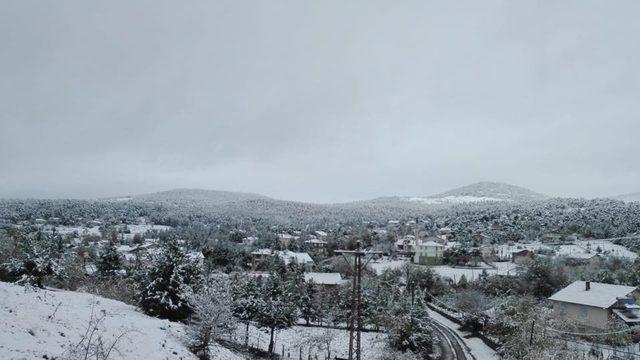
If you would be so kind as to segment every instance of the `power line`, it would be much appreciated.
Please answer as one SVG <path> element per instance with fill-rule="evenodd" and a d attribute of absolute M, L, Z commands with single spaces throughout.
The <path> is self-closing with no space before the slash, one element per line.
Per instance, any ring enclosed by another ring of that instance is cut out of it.
<path fill-rule="evenodd" d="M 349 346 L 348 359 L 353 360 L 355 354 L 355 360 L 361 360 L 361 340 L 362 318 L 361 309 L 362 311 L 362 291 L 361 286 L 362 274 L 362 270 L 368 263 L 374 255 L 382 254 L 381 251 L 362 250 L 360 240 L 357 243 L 357 250 L 337 250 L 333 253 L 341 254 L 351 267 L 351 262 L 347 257 L 347 255 L 354 257 L 352 280 L 352 309 L 349 324 L 350 335 L 349 340 Z M 365 258 L 364 267 L 361 259 Z"/>

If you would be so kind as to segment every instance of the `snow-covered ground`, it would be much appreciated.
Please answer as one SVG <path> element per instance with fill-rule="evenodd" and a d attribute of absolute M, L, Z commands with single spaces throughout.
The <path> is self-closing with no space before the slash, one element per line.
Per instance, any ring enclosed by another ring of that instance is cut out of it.
<path fill-rule="evenodd" d="M 310 352 L 312 358 L 324 359 L 327 353 L 326 349 L 322 349 L 317 346 L 310 345 L 314 339 L 325 338 L 330 338 L 334 340 L 330 343 L 331 353 L 331 359 L 336 356 L 346 358 L 348 355 L 348 350 L 349 334 L 347 330 L 300 326 L 295 326 L 289 329 L 277 331 L 275 337 L 275 352 L 281 354 L 283 344 L 286 358 L 289 353 L 292 359 L 297 359 L 300 355 L 300 350 L 302 347 L 302 358 L 307 359 Z M 387 352 L 386 334 L 382 333 L 367 332 L 363 332 L 361 336 L 362 346 L 362 358 L 374 360 L 379 358 Z M 249 330 L 249 345 L 260 349 L 267 350 L 269 343 L 269 333 L 266 329 L 262 330 L 250 325 Z M 237 329 L 235 335 L 235 340 L 239 343 L 244 343 L 245 327 L 241 324 Z"/>
<path fill-rule="evenodd" d="M 369 262 L 368 266 L 372 269 L 379 275 L 388 269 L 392 270 L 401 268 L 401 267 L 406 264 L 411 262 L 407 260 L 390 260 L 386 259 L 373 260 Z"/>
<path fill-rule="evenodd" d="M 41 290 L 0 282 L 0 359 L 42 359 L 46 356 L 60 358 L 64 356 L 72 344 L 78 344 L 90 321 L 93 308 L 94 318 L 104 316 L 97 333 L 105 342 L 109 343 L 121 334 L 125 333 L 117 344 L 118 351 L 111 354 L 110 359 L 196 359 L 181 342 L 184 332 L 184 325 L 150 317 L 143 314 L 134 307 L 121 302 L 83 293 L 58 290 Z M 217 359 L 234 360 L 242 358 L 221 347 L 216 347 L 214 352 L 219 352 Z"/>
<path fill-rule="evenodd" d="M 515 275 L 517 266 L 516 264 L 509 262 L 494 262 L 492 268 L 484 263 L 482 267 L 476 268 L 452 267 L 447 265 L 433 266 L 428 266 L 438 274 L 443 277 L 458 281 L 463 274 L 469 281 L 478 278 L 484 269 L 490 275 Z M 370 262 L 368 266 L 372 268 L 378 275 L 383 273 L 386 269 L 399 269 L 405 264 L 410 263 L 410 260 L 393 260 L 383 259 Z M 425 265 L 417 265 L 421 267 Z"/>
<path fill-rule="evenodd" d="M 635 260 L 638 256 L 638 254 L 632 251 L 621 245 L 614 244 L 610 241 L 606 240 L 585 240 L 579 241 L 576 244 L 584 248 L 597 253 L 599 247 L 601 251 L 600 254 L 604 255 L 621 257 L 626 258 L 630 260 Z"/>
<path fill-rule="evenodd" d="M 485 269 L 488 275 L 516 275 L 516 271 L 517 265 L 510 262 L 496 262 L 492 264 L 496 267 L 492 268 L 485 265 L 479 268 L 451 267 L 447 265 L 433 266 L 431 267 L 436 273 L 445 278 L 449 278 L 456 282 L 464 275 L 468 281 L 477 279 Z"/>
<path fill-rule="evenodd" d="M 635 260 L 639 255 L 623 246 L 615 244 L 607 240 L 583 240 L 578 241 L 573 244 L 551 245 L 538 242 L 528 243 L 516 243 L 511 245 L 507 244 L 500 245 L 495 248 L 497 256 L 502 259 L 511 260 L 511 253 L 523 250 L 538 251 L 552 251 L 558 256 L 563 256 L 575 258 L 589 258 L 597 254 L 604 256 L 614 256 L 626 258 L 630 260 Z"/>
<path fill-rule="evenodd" d="M 47 226 L 46 231 L 51 233 L 55 227 L 55 233 L 62 235 L 71 235 L 77 233 L 78 236 L 86 236 L 90 235 L 95 236 L 100 236 L 101 234 L 98 226 L 89 227 L 79 226 Z"/>

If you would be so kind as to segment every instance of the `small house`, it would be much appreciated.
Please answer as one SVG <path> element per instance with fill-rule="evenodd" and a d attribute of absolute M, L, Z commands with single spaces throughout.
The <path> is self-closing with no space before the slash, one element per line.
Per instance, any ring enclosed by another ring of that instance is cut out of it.
<path fill-rule="evenodd" d="M 514 263 L 519 264 L 526 261 L 533 259 L 535 255 L 533 251 L 526 249 L 522 249 L 524 250 L 516 251 L 512 252 L 511 257 L 511 262 Z"/>
<path fill-rule="evenodd" d="M 630 325 L 640 325 L 640 308 L 637 304 L 637 300 L 640 296 L 636 287 L 609 284 L 586 281 L 575 281 L 549 298 L 553 304 L 554 313 L 560 320 L 572 322 L 587 328 L 607 329 L 609 316 L 616 316 Z"/>

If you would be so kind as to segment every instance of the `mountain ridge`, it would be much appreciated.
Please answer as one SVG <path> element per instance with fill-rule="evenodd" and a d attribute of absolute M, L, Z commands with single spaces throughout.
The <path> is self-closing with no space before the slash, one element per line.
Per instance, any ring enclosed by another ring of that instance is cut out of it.
<path fill-rule="evenodd" d="M 426 205 L 433 204 L 474 202 L 483 201 L 511 201 L 542 200 L 550 197 L 519 186 L 498 182 L 491 182 L 485 181 L 471 184 L 449 190 L 445 192 L 424 197 L 396 196 L 383 196 L 370 199 L 337 203 L 310 203 L 302 201 L 279 199 L 256 193 L 186 188 L 177 188 L 158 192 L 121 197 L 114 197 L 109 200 L 125 200 L 148 201 L 162 203 L 205 203 L 209 205 L 221 205 L 231 203 L 244 202 L 273 203 L 307 204 L 317 206 L 349 206 L 361 204 L 416 202 L 420 202 Z"/>
<path fill-rule="evenodd" d="M 499 182 L 481 181 L 449 190 L 445 192 L 430 196 L 428 198 L 442 198 L 450 196 L 466 196 L 491 198 L 495 199 L 516 201 L 525 200 L 541 200 L 549 198 L 548 196 L 531 190 L 527 188 L 515 185 Z"/>

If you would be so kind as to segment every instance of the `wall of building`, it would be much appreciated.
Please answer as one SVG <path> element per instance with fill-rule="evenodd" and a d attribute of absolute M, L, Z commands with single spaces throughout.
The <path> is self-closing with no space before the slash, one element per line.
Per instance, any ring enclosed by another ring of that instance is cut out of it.
<path fill-rule="evenodd" d="M 553 301 L 553 305 L 554 313 L 557 318 L 588 327 L 600 329 L 606 329 L 609 315 L 609 310 L 590 306 L 569 303 Z"/>

